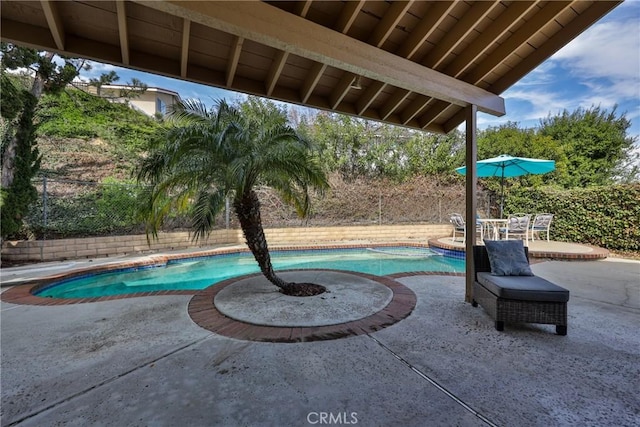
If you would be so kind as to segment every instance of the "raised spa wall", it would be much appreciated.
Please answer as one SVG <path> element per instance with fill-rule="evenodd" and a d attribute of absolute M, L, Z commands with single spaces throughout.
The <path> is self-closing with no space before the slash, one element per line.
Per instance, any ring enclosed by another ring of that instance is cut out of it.
<path fill-rule="evenodd" d="M 159 233 L 158 239 L 147 242 L 147 235 L 137 235 L 46 240 L 5 241 L 2 248 L 2 259 L 8 261 L 56 261 L 74 259 L 108 257 L 144 253 L 239 244 L 244 244 L 244 238 L 240 229 L 214 230 L 207 240 L 193 241 L 189 232 Z M 282 245 L 309 245 L 345 241 L 398 242 L 407 242 L 426 243 L 428 239 L 451 235 L 451 224 L 413 224 L 407 225 L 330 227 L 313 227 L 265 229 L 266 238 L 271 247 Z"/>

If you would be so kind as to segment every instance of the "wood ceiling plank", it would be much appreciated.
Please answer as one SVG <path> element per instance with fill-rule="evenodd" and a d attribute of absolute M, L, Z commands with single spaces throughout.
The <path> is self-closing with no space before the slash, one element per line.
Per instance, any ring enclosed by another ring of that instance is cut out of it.
<path fill-rule="evenodd" d="M 491 11 L 495 7 L 501 3 L 497 2 L 481 1 L 475 3 L 462 17 L 455 26 L 454 28 L 447 32 L 444 38 L 440 40 L 434 48 L 420 62 L 424 65 L 430 68 L 437 68 L 445 59 L 468 35 L 476 27 L 477 23 L 485 18 Z"/>
<path fill-rule="evenodd" d="M 373 31 L 368 41 L 368 44 L 378 47 L 382 46 L 392 32 L 409 9 L 413 3 L 413 0 L 411 1 L 397 1 L 393 2 L 381 20 Z"/>
<path fill-rule="evenodd" d="M 64 27 L 58 8 L 58 4 L 48 0 L 41 0 L 41 5 L 52 36 L 55 42 L 56 46 L 59 50 L 64 50 L 65 46 L 65 32 Z"/>
<path fill-rule="evenodd" d="M 139 0 L 141 4 L 224 31 L 282 50 L 341 69 L 347 72 L 383 82 L 410 91 L 445 100 L 460 106 L 477 105 L 480 111 L 499 116 L 505 113 L 504 100 L 499 96 L 392 54 L 281 10 L 263 2 L 218 2 L 214 4 L 207 2 L 157 2 Z"/>
<path fill-rule="evenodd" d="M 3 16 L 0 22 L 0 34 L 3 42 L 15 43 L 29 48 L 49 50 L 56 52 L 60 52 L 56 45 L 56 43 L 52 36 L 51 32 L 48 28 L 27 24 L 13 20 L 8 19 Z"/>
<path fill-rule="evenodd" d="M 181 70 L 180 74 L 182 78 L 186 78 L 187 74 L 189 55 L 189 50 L 191 26 L 191 21 L 187 19 L 184 19 L 183 22 L 182 43 L 181 48 L 181 58 L 180 62 L 181 66 Z"/>
<path fill-rule="evenodd" d="M 294 13 L 302 17 L 306 17 L 307 14 L 311 6 L 312 2 L 312 0 L 306 0 L 297 3 L 295 9 L 294 8 Z"/>
<path fill-rule="evenodd" d="M 340 103 L 344 98 L 347 94 L 350 89 L 353 82 L 356 76 L 353 73 L 345 72 L 339 82 L 334 88 L 330 96 L 329 103 L 331 109 L 336 109 Z"/>
<path fill-rule="evenodd" d="M 403 89 L 397 89 L 387 102 L 385 104 L 381 110 L 380 113 L 382 120 L 386 120 L 401 104 L 409 95 L 410 91 Z"/>
<path fill-rule="evenodd" d="M 505 40 L 505 42 L 488 55 L 482 62 L 468 73 L 463 76 L 463 80 L 472 84 L 478 83 L 507 57 L 515 51 L 540 29 L 539 28 L 554 17 L 571 4 L 571 1 L 550 1 L 526 23 L 521 26 L 518 30 Z"/>
<path fill-rule="evenodd" d="M 440 23 L 444 20 L 451 10 L 455 7 L 456 3 L 455 1 L 438 1 L 427 11 L 428 15 L 421 20 L 419 26 L 412 30 L 408 38 L 401 48 L 397 53 L 399 55 L 410 60 L 422 45 L 437 28 Z"/>
<path fill-rule="evenodd" d="M 537 1 L 515 1 L 489 26 L 481 33 L 479 37 L 454 59 L 445 69 L 444 73 L 452 76 L 457 77 L 468 68 L 472 66 L 474 61 L 478 59 L 481 55 L 489 49 L 492 43 L 500 38 L 517 22 L 537 4 Z"/>
<path fill-rule="evenodd" d="M 300 94 L 301 102 L 306 103 L 309 99 L 320 79 L 327 66 L 326 64 L 315 62 L 309 72 L 307 77 L 304 82 L 301 88 Z"/>
<path fill-rule="evenodd" d="M 119 41 L 121 53 L 122 61 L 123 65 L 129 65 L 130 60 L 129 55 L 128 29 L 127 24 L 127 18 L 125 0 L 116 0 L 116 10 L 118 26 Z"/>
<path fill-rule="evenodd" d="M 409 104 L 406 108 L 404 108 L 400 115 L 402 123 L 405 124 L 409 123 L 412 120 L 424 109 L 430 98 L 422 95 L 417 95 Z"/>
<path fill-rule="evenodd" d="M 289 54 L 285 51 L 278 51 L 274 59 L 268 75 L 266 81 L 266 93 L 269 97 L 273 92 L 274 89 L 281 74 Z"/>
<path fill-rule="evenodd" d="M 500 77 L 498 81 L 491 85 L 491 89 L 501 93 L 513 85 L 531 70 L 539 65 L 585 30 L 603 16 L 622 2 L 620 1 L 596 1 L 588 9 L 557 32 L 543 45 L 527 56 L 509 71 Z"/>
<path fill-rule="evenodd" d="M 449 104 L 442 101 L 438 100 L 433 102 L 429 107 L 418 119 L 421 128 L 425 129 L 435 121 L 442 112 L 446 109 Z"/>
<path fill-rule="evenodd" d="M 386 85 L 383 82 L 373 81 L 367 88 L 356 103 L 356 110 L 357 114 L 361 114 L 368 109 L 373 102 L 380 94 L 384 89 Z"/>
<path fill-rule="evenodd" d="M 347 2 L 343 8 L 337 21 L 333 28 L 338 32 L 346 34 L 349 30 L 353 24 L 358 14 L 362 8 L 364 4 L 364 0 L 357 1 L 351 1 Z"/>

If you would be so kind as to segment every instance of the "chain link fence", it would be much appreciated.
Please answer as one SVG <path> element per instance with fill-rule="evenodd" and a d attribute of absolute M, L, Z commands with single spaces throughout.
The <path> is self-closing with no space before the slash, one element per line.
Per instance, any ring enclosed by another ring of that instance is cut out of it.
<path fill-rule="evenodd" d="M 442 182 L 430 177 L 416 177 L 407 182 L 396 183 L 386 180 L 359 179 L 348 181 L 334 175 L 330 180 L 330 189 L 323 194 L 314 194 L 312 198 L 312 212 L 306 219 L 300 219 L 293 208 L 285 204 L 272 189 L 264 187 L 256 189 L 260 199 L 263 224 L 264 228 L 312 226 L 379 225 L 421 223 L 447 223 L 451 212 L 465 213 L 465 189 L 462 183 Z M 99 183 L 41 177 L 35 183 L 39 196 L 25 219 L 25 226 L 19 238 L 51 239 L 77 237 L 140 234 L 145 232 L 144 222 L 137 213 L 138 198 L 143 189 L 139 185 L 110 182 Z M 188 217 L 174 216 L 164 223 L 163 231 L 183 231 L 189 229 L 190 223 Z M 227 208 L 217 219 L 216 228 L 239 228 L 234 213 Z M 478 211 L 485 216 L 490 216 L 489 207 L 492 201 L 485 192 L 478 192 Z"/>

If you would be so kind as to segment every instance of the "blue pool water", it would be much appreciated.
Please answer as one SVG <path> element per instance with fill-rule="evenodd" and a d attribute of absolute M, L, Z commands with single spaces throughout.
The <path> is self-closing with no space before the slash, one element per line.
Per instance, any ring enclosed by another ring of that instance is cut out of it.
<path fill-rule="evenodd" d="M 109 272 L 92 274 L 55 283 L 40 290 L 36 294 L 42 297 L 69 298 L 86 298 L 168 290 L 200 290 L 227 279 L 261 271 L 251 253 L 233 253 L 170 261 L 165 265 L 130 268 Z M 328 269 L 354 271 L 376 275 L 386 275 L 394 273 L 422 271 L 453 272 L 464 272 L 465 265 L 463 260 L 442 256 L 426 248 L 410 247 L 380 247 L 376 248 L 324 249 L 297 251 L 270 251 L 273 265 L 276 272 L 289 269 Z"/>

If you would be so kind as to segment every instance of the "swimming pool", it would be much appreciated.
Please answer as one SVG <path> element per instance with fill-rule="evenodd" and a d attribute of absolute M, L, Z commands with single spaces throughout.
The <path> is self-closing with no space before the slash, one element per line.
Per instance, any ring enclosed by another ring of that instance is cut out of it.
<path fill-rule="evenodd" d="M 42 297 L 65 298 L 88 298 L 170 290 L 200 290 L 227 279 L 259 272 L 259 268 L 253 256 L 247 252 L 240 252 L 202 257 L 173 260 L 161 265 L 130 268 L 107 272 L 90 274 L 54 283 L 36 291 L 35 295 Z M 383 276 L 388 274 L 421 271 L 454 273 L 464 272 L 465 266 L 464 261 L 443 256 L 427 248 L 399 246 L 387 247 L 299 250 L 270 250 L 272 262 L 276 272 L 291 269 L 329 269 L 351 271 Z"/>

